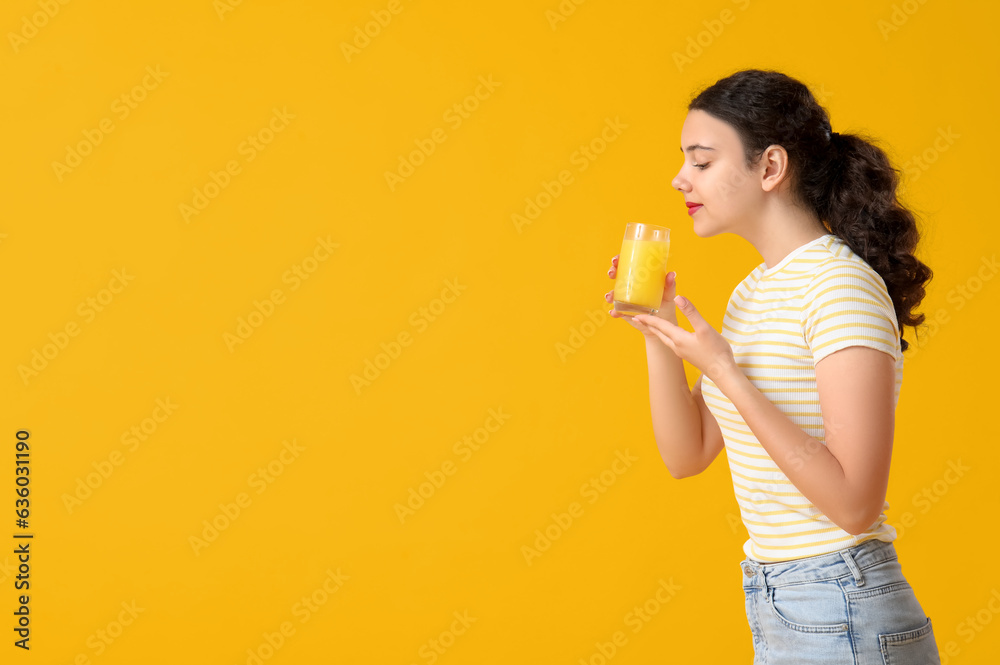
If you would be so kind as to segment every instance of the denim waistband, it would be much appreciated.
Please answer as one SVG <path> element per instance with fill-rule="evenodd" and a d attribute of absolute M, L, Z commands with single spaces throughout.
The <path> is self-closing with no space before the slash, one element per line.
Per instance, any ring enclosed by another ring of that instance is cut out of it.
<path fill-rule="evenodd" d="M 741 563 L 745 576 L 751 578 L 750 582 L 759 581 L 766 587 L 801 583 L 820 580 L 835 579 L 852 573 L 862 586 L 863 578 L 859 571 L 885 561 L 897 558 L 897 553 L 892 543 L 876 539 L 870 539 L 858 545 L 835 552 L 787 561 L 767 563 L 746 559 Z"/>

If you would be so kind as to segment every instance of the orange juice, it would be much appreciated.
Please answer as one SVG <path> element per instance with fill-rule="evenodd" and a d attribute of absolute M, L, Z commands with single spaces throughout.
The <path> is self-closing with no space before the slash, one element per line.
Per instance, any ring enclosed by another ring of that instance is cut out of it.
<path fill-rule="evenodd" d="M 669 240 L 646 240 L 625 238 L 623 242 L 618 261 L 614 293 L 615 309 L 626 315 L 638 313 L 653 313 L 661 307 L 666 273 L 666 265 L 669 252 Z"/>

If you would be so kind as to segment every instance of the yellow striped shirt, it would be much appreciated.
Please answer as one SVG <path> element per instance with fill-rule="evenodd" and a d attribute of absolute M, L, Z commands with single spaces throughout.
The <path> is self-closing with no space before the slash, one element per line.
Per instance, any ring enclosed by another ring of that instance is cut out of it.
<path fill-rule="evenodd" d="M 884 351 L 896 360 L 895 400 L 898 404 L 903 364 L 897 321 L 891 300 L 881 276 L 836 236 L 829 233 L 795 249 L 771 269 L 760 263 L 733 291 L 720 332 L 732 347 L 737 362 L 753 385 L 806 433 L 825 444 L 825 432 L 816 385 L 815 364 L 831 353 L 850 346 L 864 346 Z M 707 376 L 702 378 L 702 393 L 723 434 L 736 497 L 749 537 L 742 548 L 749 558 L 764 562 L 782 561 L 834 552 L 874 538 L 890 542 L 896 538 L 896 530 L 886 522 L 887 501 L 878 519 L 863 534 L 853 535 L 838 527 L 797 490 L 762 447 L 732 403 Z"/>

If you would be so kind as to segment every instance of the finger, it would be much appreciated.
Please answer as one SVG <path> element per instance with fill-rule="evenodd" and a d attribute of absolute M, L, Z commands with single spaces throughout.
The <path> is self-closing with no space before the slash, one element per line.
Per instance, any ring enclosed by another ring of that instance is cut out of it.
<path fill-rule="evenodd" d="M 694 328 L 699 329 L 707 324 L 698 311 L 691 302 L 682 296 L 675 296 L 674 301 L 678 308 L 691 323 Z"/>
<path fill-rule="evenodd" d="M 636 314 L 632 317 L 634 321 L 641 322 L 651 327 L 655 327 L 663 321 L 657 317 L 652 316 L 644 314 Z"/>
<path fill-rule="evenodd" d="M 673 324 L 658 317 L 646 315 L 636 315 L 632 318 L 637 322 L 642 323 L 650 328 L 666 335 L 672 334 L 674 326 Z"/>

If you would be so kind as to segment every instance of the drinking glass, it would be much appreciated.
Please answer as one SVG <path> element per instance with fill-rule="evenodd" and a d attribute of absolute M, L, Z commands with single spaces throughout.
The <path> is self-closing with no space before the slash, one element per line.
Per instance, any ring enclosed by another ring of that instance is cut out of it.
<path fill-rule="evenodd" d="M 618 261 L 614 291 L 614 309 L 624 315 L 647 314 L 655 314 L 661 306 L 667 271 L 667 260 L 669 252 L 669 228 L 644 223 L 632 222 L 627 224 Z"/>

